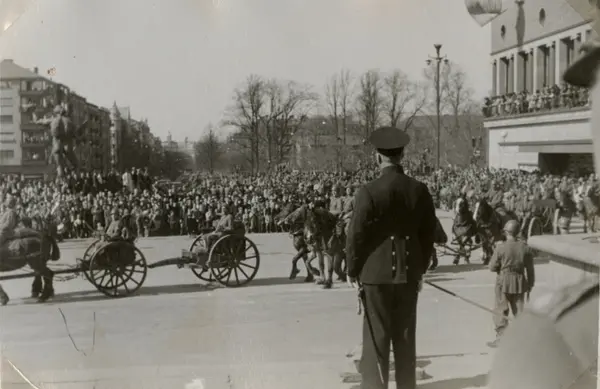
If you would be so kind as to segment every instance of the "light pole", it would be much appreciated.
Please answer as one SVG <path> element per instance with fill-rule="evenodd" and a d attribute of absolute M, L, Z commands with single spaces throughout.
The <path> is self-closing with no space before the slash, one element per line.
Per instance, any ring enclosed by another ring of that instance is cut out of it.
<path fill-rule="evenodd" d="M 440 53 L 442 46 L 441 44 L 433 44 L 436 51 L 436 56 L 430 58 L 426 60 L 427 65 L 431 65 L 434 61 L 436 70 L 435 77 L 436 99 L 436 115 L 437 119 L 436 138 L 436 168 L 439 169 L 440 167 L 440 149 L 441 127 L 441 89 L 440 85 L 441 71 L 441 66 L 442 62 L 447 65 L 449 60 L 445 56 L 441 56 Z"/>

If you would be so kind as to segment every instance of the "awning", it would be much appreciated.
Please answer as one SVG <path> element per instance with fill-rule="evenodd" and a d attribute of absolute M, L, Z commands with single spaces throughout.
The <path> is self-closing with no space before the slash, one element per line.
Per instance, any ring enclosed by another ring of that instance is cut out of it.
<path fill-rule="evenodd" d="M 500 143 L 501 146 L 518 146 L 518 152 L 534 153 L 567 154 L 572 154 L 593 153 L 593 144 L 591 139 L 582 139 L 580 140 L 543 141 L 515 142 L 508 142 Z"/>

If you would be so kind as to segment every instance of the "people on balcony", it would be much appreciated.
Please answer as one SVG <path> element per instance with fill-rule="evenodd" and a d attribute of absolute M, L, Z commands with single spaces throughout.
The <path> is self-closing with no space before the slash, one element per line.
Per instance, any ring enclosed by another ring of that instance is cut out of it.
<path fill-rule="evenodd" d="M 562 87 L 555 85 L 551 87 L 546 86 L 541 89 L 531 93 L 525 90 L 517 93 L 511 93 L 504 95 L 492 97 L 488 97 L 484 98 L 483 115 L 486 117 L 500 117 L 555 110 L 589 106 L 590 102 L 589 94 L 587 88 L 580 88 L 564 84 Z"/>
<path fill-rule="evenodd" d="M 46 134 L 24 134 L 23 139 L 25 144 L 44 144 L 48 143 L 50 139 L 48 135 Z"/>

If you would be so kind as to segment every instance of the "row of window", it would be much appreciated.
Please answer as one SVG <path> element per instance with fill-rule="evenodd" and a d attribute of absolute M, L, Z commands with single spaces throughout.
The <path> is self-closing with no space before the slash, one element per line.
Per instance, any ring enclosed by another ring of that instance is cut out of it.
<path fill-rule="evenodd" d="M 20 81 L 12 80 L 10 81 L 6 80 L 2 80 L 0 83 L 0 89 L 16 89 L 20 91 L 42 91 L 48 88 L 51 84 L 43 80 L 24 80 Z"/>
<path fill-rule="evenodd" d="M 13 150 L 0 150 L 0 163 L 4 163 L 8 162 L 13 159 L 14 159 L 15 155 L 15 151 Z"/>
<path fill-rule="evenodd" d="M 521 52 L 510 58 L 505 57 L 493 63 L 493 74 L 492 87 L 493 95 L 502 95 L 512 93 L 517 93 L 522 91 L 535 92 L 534 87 L 539 91 L 543 88 L 552 86 L 557 83 L 556 65 L 558 64 L 558 75 L 562 74 L 576 59 L 580 45 L 591 37 L 591 29 L 584 36 L 568 37 L 560 40 L 549 46 L 540 46 L 533 50 L 525 52 Z M 538 55 L 536 67 L 534 63 L 534 55 Z"/>

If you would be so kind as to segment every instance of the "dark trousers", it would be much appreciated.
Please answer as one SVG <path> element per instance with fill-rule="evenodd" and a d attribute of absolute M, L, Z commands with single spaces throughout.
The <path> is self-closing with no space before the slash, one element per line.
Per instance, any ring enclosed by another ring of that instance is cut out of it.
<path fill-rule="evenodd" d="M 523 311 L 525 300 L 525 293 L 505 293 L 502 289 L 502 280 L 497 278 L 495 288 L 495 310 L 497 314 L 494 317 L 494 323 L 497 337 L 500 337 L 504 332 L 508 324 L 508 317 L 511 312 L 515 317 Z"/>
<path fill-rule="evenodd" d="M 365 315 L 363 323 L 363 344 L 360 368 L 362 378 L 361 389 L 388 389 L 390 344 L 393 344 L 395 371 L 396 389 L 416 389 L 416 342 L 415 338 L 416 328 L 416 319 L 418 292 L 416 283 L 410 282 L 405 284 L 363 285 Z M 381 368 L 382 378 L 379 371 L 378 360 Z"/>

